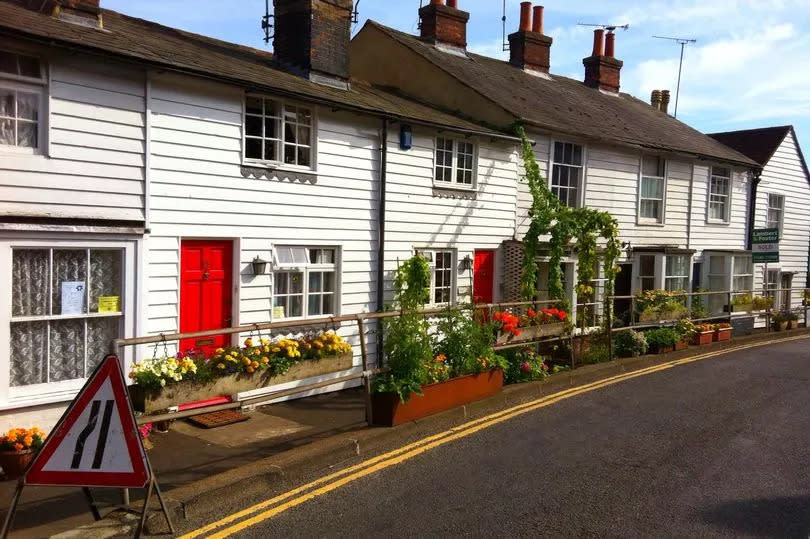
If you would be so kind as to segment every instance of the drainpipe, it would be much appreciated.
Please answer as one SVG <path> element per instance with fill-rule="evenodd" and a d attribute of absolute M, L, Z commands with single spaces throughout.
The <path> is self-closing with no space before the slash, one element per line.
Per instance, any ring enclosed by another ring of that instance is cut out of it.
<path fill-rule="evenodd" d="M 381 311 L 384 309 L 384 287 L 385 277 L 384 273 L 385 253 L 385 232 L 386 210 L 386 187 L 387 165 L 387 151 L 389 122 L 387 118 L 383 118 L 381 126 L 380 143 L 379 193 L 378 226 L 377 275 L 377 285 L 376 310 Z M 383 342 L 381 336 L 381 324 L 379 320 L 377 322 L 378 335 L 377 342 L 377 363 L 379 366 L 382 356 L 382 348 Z"/>
<path fill-rule="evenodd" d="M 747 250 L 752 250 L 752 241 L 755 224 L 757 194 L 758 190 L 758 186 L 761 180 L 762 169 L 752 169 L 752 177 L 748 213 L 748 231 L 746 245 Z"/>
<path fill-rule="evenodd" d="M 686 250 L 690 249 L 691 241 L 692 218 L 693 200 L 694 181 L 695 171 L 695 165 L 696 164 L 692 163 L 692 172 L 690 178 L 689 186 L 688 205 L 687 225 L 686 236 L 687 234 L 686 243 Z"/>

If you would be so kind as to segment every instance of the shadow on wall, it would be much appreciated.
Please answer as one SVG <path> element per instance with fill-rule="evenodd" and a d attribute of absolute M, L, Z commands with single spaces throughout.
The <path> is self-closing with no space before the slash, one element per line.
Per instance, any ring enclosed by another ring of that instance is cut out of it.
<path fill-rule="evenodd" d="M 764 498 L 726 502 L 700 512 L 701 519 L 705 522 L 724 528 L 734 534 L 740 534 L 773 537 L 810 537 L 810 495 L 776 498 Z"/>

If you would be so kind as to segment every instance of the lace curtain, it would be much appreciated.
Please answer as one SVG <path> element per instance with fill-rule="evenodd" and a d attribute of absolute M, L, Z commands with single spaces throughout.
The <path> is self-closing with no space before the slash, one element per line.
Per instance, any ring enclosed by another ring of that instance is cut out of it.
<path fill-rule="evenodd" d="M 20 249 L 14 251 L 12 266 L 12 317 L 52 315 L 57 318 L 48 320 L 11 323 L 11 386 L 18 386 L 85 378 L 106 354 L 110 340 L 120 335 L 121 317 L 58 319 L 61 309 L 61 283 L 65 281 L 78 281 L 89 284 L 90 312 L 98 312 L 98 297 L 104 295 L 120 295 L 121 271 L 121 250 L 90 250 L 88 267 L 88 250 L 53 250 L 53 267 L 51 272 L 50 264 L 51 254 L 48 249 Z M 49 313 L 49 292 L 52 297 L 52 313 Z M 86 304 L 82 310 L 87 313 Z"/>

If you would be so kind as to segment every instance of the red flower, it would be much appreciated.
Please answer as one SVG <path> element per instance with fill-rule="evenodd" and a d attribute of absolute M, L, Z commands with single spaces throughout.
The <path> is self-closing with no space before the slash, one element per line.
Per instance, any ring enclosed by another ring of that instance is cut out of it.
<path fill-rule="evenodd" d="M 545 363 L 543 363 L 542 366 L 543 371 L 548 371 L 549 369 L 548 365 Z"/>
<path fill-rule="evenodd" d="M 531 372 L 531 364 L 530 366 L 529 362 L 523 362 L 520 368 L 522 372 L 527 373 Z"/>
<path fill-rule="evenodd" d="M 527 312 L 527 315 L 532 318 L 536 316 L 536 312 L 531 308 L 529 308 Z"/>
<path fill-rule="evenodd" d="M 557 314 L 559 320 L 563 321 L 565 320 L 567 316 L 565 311 L 559 311 Z"/>
<path fill-rule="evenodd" d="M 513 335 L 515 336 L 519 336 L 521 334 L 521 330 L 516 328 L 517 329 L 512 330 Z"/>

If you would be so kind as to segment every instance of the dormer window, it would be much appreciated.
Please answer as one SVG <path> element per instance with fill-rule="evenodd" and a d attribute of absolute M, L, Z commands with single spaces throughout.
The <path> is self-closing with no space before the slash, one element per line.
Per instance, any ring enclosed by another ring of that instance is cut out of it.
<path fill-rule="evenodd" d="M 299 167 L 314 168 L 313 148 L 314 144 L 314 123 L 311 109 L 272 99 L 254 96 L 247 96 L 245 105 L 244 130 L 245 134 L 244 153 L 246 161 L 261 163 Z"/>
<path fill-rule="evenodd" d="M 42 147 L 41 139 L 43 131 L 42 122 L 46 81 L 43 67 L 39 59 L 34 57 L 0 50 L 0 148 L 33 153 Z"/>

